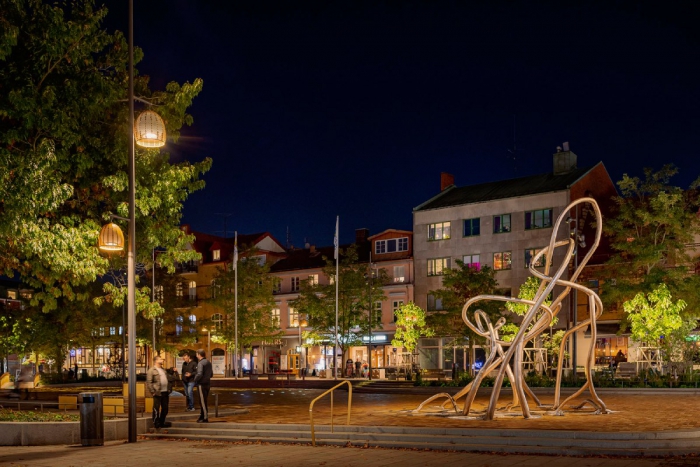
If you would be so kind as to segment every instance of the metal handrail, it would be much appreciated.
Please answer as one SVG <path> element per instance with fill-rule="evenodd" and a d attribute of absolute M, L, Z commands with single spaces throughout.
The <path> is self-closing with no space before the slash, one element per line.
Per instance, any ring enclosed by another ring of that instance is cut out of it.
<path fill-rule="evenodd" d="M 309 410 L 310 414 L 310 424 L 311 430 L 312 446 L 315 446 L 315 434 L 313 416 L 313 407 L 315 402 L 323 397 L 330 392 L 331 395 L 331 434 L 333 431 L 333 406 L 334 408 L 333 394 L 334 390 L 338 388 L 344 384 L 348 384 L 348 400 L 347 421 L 347 425 L 351 424 L 350 423 L 351 408 L 352 396 L 352 386 L 350 382 L 346 380 L 341 382 L 335 386 L 326 391 L 313 400 L 310 404 Z"/>

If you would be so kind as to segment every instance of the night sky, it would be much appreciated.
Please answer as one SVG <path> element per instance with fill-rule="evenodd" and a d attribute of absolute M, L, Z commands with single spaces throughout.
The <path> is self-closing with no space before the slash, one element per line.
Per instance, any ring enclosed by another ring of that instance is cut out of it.
<path fill-rule="evenodd" d="M 353 241 L 355 228 L 368 227 L 373 234 L 388 228 L 412 229 L 412 208 L 438 193 L 440 171 L 453 173 L 459 186 L 549 172 L 556 146 L 568 140 L 582 167 L 603 161 L 615 182 L 625 173 L 641 176 L 643 167 L 659 168 L 665 163 L 675 163 L 682 171 L 673 181 L 686 188 L 700 173 L 700 84 L 700 7 L 698 2 L 565 2 L 275 1 L 135 0 L 135 43 L 146 53 L 138 71 L 151 76 L 153 87 L 163 87 L 169 81 L 204 80 L 204 88 L 191 109 L 195 121 L 178 144 L 167 144 L 174 161 L 213 158 L 213 168 L 205 177 L 208 186 L 186 201 L 183 221 L 199 231 L 223 235 L 225 218 L 228 234 L 269 231 L 285 244 L 288 230 L 294 246 L 332 244 L 336 214 L 341 216 L 341 242 Z M 108 29 L 127 30 L 126 1 L 108 0 Z"/>

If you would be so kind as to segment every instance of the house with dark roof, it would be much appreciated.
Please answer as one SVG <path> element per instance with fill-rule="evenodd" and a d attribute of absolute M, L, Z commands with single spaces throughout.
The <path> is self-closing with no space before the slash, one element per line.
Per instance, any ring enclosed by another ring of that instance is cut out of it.
<path fill-rule="evenodd" d="M 473 267 L 489 266 L 496 271 L 496 278 L 503 294 L 509 296 L 517 296 L 520 287 L 530 274 L 528 270 L 531 260 L 539 250 L 549 243 L 554 222 L 568 204 L 577 199 L 588 196 L 595 198 L 605 213 L 612 197 L 617 195 L 615 186 L 602 162 L 586 167 L 577 167 L 577 155 L 565 144 L 553 156 L 553 170 L 547 173 L 459 187 L 455 185 L 453 175 L 441 174 L 441 192 L 413 209 L 415 287 L 416 303 L 429 311 L 442 310 L 442 305 L 430 292 L 442 287 L 442 275 L 445 270 L 456 266 L 455 261 L 460 260 Z M 422 368 L 447 368 L 448 359 L 462 367 L 468 359 L 456 349 L 452 359 L 446 358 L 442 348 L 449 348 L 447 338 L 424 339 L 421 361 Z M 585 238 L 593 238 L 593 228 L 588 217 L 589 213 L 583 210 L 570 213 L 572 222 L 561 226 L 557 238 L 562 239 L 574 234 L 581 238 L 576 254 L 585 255 L 590 245 L 585 244 Z M 568 300 L 563 305 L 559 323 L 565 327 L 573 317 L 573 300 Z M 592 259 L 591 264 L 600 264 L 606 259 L 604 246 Z M 554 265 L 564 260 L 564 249 L 559 249 L 554 256 Z"/>

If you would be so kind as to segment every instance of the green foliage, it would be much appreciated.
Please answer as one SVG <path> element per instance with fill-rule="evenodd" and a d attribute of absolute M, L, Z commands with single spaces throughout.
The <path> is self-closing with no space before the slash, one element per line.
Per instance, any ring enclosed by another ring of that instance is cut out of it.
<path fill-rule="evenodd" d="M 496 294 L 498 284 L 495 278 L 495 270 L 485 265 L 478 269 L 465 264 L 460 260 L 456 260 L 457 267 L 445 270 L 442 283 L 444 288 L 429 293 L 442 300 L 444 311 L 440 312 L 430 313 L 428 317 L 428 324 L 438 335 L 468 338 L 471 344 L 474 336 L 462 319 L 462 308 L 469 299 L 481 294 Z M 500 306 L 494 302 L 481 302 L 478 307 L 495 319 L 500 315 Z"/>
<path fill-rule="evenodd" d="M 673 165 L 666 165 L 657 172 L 648 169 L 644 169 L 644 179 L 624 175 L 622 180 L 617 182 L 622 196 L 615 198 L 615 211 L 613 216 L 604 222 L 604 231 L 616 253 L 606 267 L 606 282 L 609 286 L 604 287 L 602 297 L 607 306 L 620 307 L 638 294 L 653 290 L 660 284 L 666 284 L 673 295 L 682 299 L 690 305 L 684 312 L 688 317 L 700 316 L 700 277 L 689 273 L 688 266 L 693 263 L 686 245 L 693 243 L 694 235 L 698 233 L 698 203 L 696 189 L 684 190 L 670 184 L 670 180 L 678 171 Z"/>
<path fill-rule="evenodd" d="M 421 336 L 426 337 L 434 336 L 434 332 L 426 326 L 426 314 L 424 310 L 411 301 L 407 304 L 402 305 L 399 309 L 395 311 L 396 321 L 396 330 L 394 338 L 392 340 L 392 345 L 396 347 L 404 347 L 409 353 L 413 353 Z"/>
<path fill-rule="evenodd" d="M 350 346 L 363 345 L 362 336 L 368 335 L 370 326 L 369 311 L 375 302 L 386 300 L 381 286 L 387 281 L 387 273 L 382 269 L 372 272 L 372 280 L 368 280 L 368 263 L 358 263 L 358 253 L 355 244 L 344 250 L 340 250 L 338 293 L 338 345 L 344 355 Z M 304 283 L 299 298 L 289 303 L 302 315 L 308 317 L 308 326 L 314 329 L 314 333 L 306 333 L 305 337 L 333 345 L 335 341 L 336 317 L 335 306 L 336 284 L 316 284 Z M 336 266 L 334 258 L 325 258 L 326 264 L 322 272 L 328 277 L 336 278 Z M 373 317 L 373 329 L 381 329 L 380 317 Z"/>
<path fill-rule="evenodd" d="M 23 411 L 16 411 L 0 408 L 0 421 L 5 422 L 60 422 L 65 421 L 74 422 L 79 421 L 80 417 L 76 414 L 57 413 L 45 412 Z"/>
<path fill-rule="evenodd" d="M 238 335 L 238 343 L 241 348 L 247 348 L 255 341 L 267 341 L 282 335 L 278 322 L 273 319 L 272 311 L 275 306 L 273 291 L 275 283 L 278 279 L 269 273 L 269 263 L 260 264 L 254 257 L 258 251 L 253 248 L 243 248 L 237 267 Z M 216 330 L 215 341 L 228 344 L 233 349 L 235 342 L 235 319 L 236 311 L 235 304 L 236 298 L 235 293 L 236 271 L 232 268 L 219 268 L 214 280 L 213 293 L 210 303 L 219 309 L 226 318 L 223 328 Z"/>
<path fill-rule="evenodd" d="M 661 284 L 646 296 L 642 293 L 637 294 L 633 299 L 625 302 L 623 306 L 628 320 L 631 324 L 631 335 L 636 341 L 656 343 L 663 337 L 680 328 L 684 324 L 681 315 L 682 310 L 686 307 L 686 303 L 681 299 L 673 303 L 670 291 L 665 284 Z"/>
<path fill-rule="evenodd" d="M 96 248 L 97 235 L 110 212 L 126 218 L 128 210 L 127 170 L 128 133 L 127 45 L 122 32 L 108 33 L 101 25 L 107 13 L 106 7 L 94 9 L 92 0 L 75 0 L 50 4 L 38 0 L 9 0 L 0 4 L 0 89 L 0 268 L 6 274 L 19 273 L 23 281 L 38 291 L 31 302 L 47 312 L 62 307 L 66 301 L 82 301 L 89 297 L 82 289 L 108 270 L 122 268 L 125 257 L 103 258 Z M 159 259 L 163 266 L 172 269 L 176 261 L 196 260 L 196 253 L 186 248 L 189 239 L 179 228 L 183 203 L 189 194 L 205 186 L 199 176 L 210 168 L 211 161 L 171 164 L 167 152 L 138 149 L 136 156 L 137 190 L 136 195 L 137 260 L 148 265 L 152 247 L 159 246 L 167 249 Z M 181 126 L 193 122 L 186 110 L 202 87 L 201 79 L 181 85 L 170 83 L 164 91 L 150 91 L 147 77 L 136 76 L 135 86 L 138 96 L 153 103 L 164 118 L 170 139 L 176 140 Z M 138 62 L 143 55 L 137 48 L 134 53 Z"/>

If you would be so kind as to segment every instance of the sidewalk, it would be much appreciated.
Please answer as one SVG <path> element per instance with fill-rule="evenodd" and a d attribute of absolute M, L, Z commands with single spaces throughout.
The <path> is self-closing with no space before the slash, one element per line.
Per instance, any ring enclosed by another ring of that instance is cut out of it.
<path fill-rule="evenodd" d="M 600 458 L 578 458 L 572 457 L 511 455 L 383 449 L 339 448 L 335 447 L 264 444 L 238 444 L 228 443 L 154 440 L 140 440 L 134 444 L 113 442 L 101 447 L 59 446 L 19 447 L 0 447 L 0 466 L 44 466 L 59 467 L 63 466 L 80 467 L 165 465 L 169 467 L 186 466 L 302 467 L 321 466 L 346 467 L 396 467 L 425 466 L 446 467 L 450 466 L 527 467 L 578 467 L 595 466 L 618 467 L 694 466 L 700 465 L 700 458 L 656 459 Z"/>

